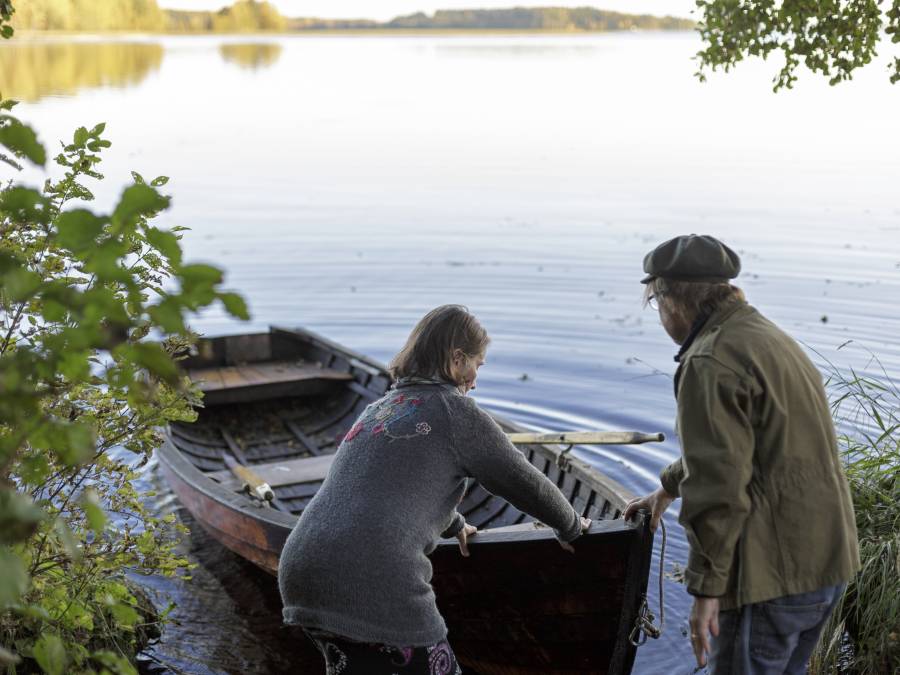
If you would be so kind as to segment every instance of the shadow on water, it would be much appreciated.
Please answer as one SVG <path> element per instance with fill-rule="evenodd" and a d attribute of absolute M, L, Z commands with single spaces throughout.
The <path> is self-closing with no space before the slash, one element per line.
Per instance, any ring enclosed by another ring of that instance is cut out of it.
<path fill-rule="evenodd" d="M 219 45 L 219 52 L 225 62 L 233 64 L 243 68 L 255 71 L 269 67 L 275 64 L 282 55 L 282 45 L 275 43 L 231 43 Z"/>
<path fill-rule="evenodd" d="M 50 95 L 74 95 L 85 88 L 110 87 L 122 89 L 138 85 L 149 75 L 159 69 L 163 59 L 164 49 L 160 44 L 139 42 L 70 42 L 43 41 L 0 45 L 0 80 L 4 97 L 27 102 L 35 102 Z"/>
<path fill-rule="evenodd" d="M 190 536 L 184 540 L 182 553 L 197 565 L 191 572 L 190 580 L 155 577 L 134 579 L 145 589 L 160 612 L 171 602 L 177 603 L 169 616 L 162 641 L 155 643 L 139 657 L 140 672 L 145 674 L 180 673 L 263 675 L 278 673 L 319 673 L 322 665 L 321 657 L 301 631 L 282 625 L 280 599 L 275 579 L 220 545 L 175 501 L 170 507 L 190 530 Z M 172 495 L 160 484 L 161 494 Z M 153 482 L 161 481 L 158 476 L 152 476 Z"/>

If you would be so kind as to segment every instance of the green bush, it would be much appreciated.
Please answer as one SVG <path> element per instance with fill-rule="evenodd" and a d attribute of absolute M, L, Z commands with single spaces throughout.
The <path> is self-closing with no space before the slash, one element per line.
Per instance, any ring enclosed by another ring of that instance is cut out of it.
<path fill-rule="evenodd" d="M 206 264 L 186 264 L 182 259 L 180 227 L 165 231 L 150 224 L 170 202 L 161 192 L 166 177 L 146 181 L 137 173 L 109 214 L 84 208 L 93 198 L 87 180 L 100 180 L 100 153 L 110 145 L 100 124 L 78 129 L 54 160 L 63 175 L 36 188 L 12 181 L 0 187 L 0 663 L 8 672 L 83 673 L 134 673 L 133 657 L 161 617 L 153 616 L 126 583 L 125 573 L 174 575 L 186 572 L 189 565 L 173 548 L 182 529 L 171 515 L 159 519 L 146 509 L 133 481 L 161 439 L 158 429 L 170 420 L 192 420 L 198 395 L 175 365 L 196 338 L 184 321 L 188 315 L 219 300 L 234 317 L 249 318 L 241 296 L 221 290 L 222 271 Z M 12 114 L 15 102 L 0 99 L 0 161 L 19 170 L 24 162 L 45 167 L 48 154 L 33 129 Z M 0 32 L 9 38 L 10 2 L 0 0 Z"/>

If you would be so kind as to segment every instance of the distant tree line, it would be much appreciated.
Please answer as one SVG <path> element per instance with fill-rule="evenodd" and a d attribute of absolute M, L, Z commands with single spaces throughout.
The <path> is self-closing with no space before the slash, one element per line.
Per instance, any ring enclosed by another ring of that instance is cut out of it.
<path fill-rule="evenodd" d="M 269 31 L 279 32 L 287 30 L 288 22 L 273 5 L 267 2 L 259 2 L 252 0 L 240 0 L 230 6 L 214 12 L 167 10 L 167 30 L 171 32 L 246 32 Z"/>
<path fill-rule="evenodd" d="M 423 13 L 396 18 L 385 25 L 390 28 L 445 29 L 499 29 L 574 31 L 610 31 L 635 29 L 668 30 L 685 30 L 694 28 L 694 23 L 690 20 L 671 17 L 660 17 L 648 15 L 631 15 L 586 7 L 572 8 L 549 7 L 541 8 L 526 8 L 518 7 L 509 9 L 473 10 L 439 10 L 430 17 Z"/>
<path fill-rule="evenodd" d="M 271 3 L 257 0 L 240 0 L 217 11 L 166 10 L 159 7 L 156 0 L 29 0 L 18 6 L 12 22 L 16 28 L 27 30 L 90 31 L 203 32 L 262 32 L 334 30 L 516 30 L 581 31 L 608 31 L 638 29 L 657 30 L 686 30 L 695 27 L 691 20 L 647 15 L 631 15 L 585 7 L 575 8 L 521 8 L 490 10 L 440 10 L 431 16 L 421 13 L 398 17 L 385 23 L 368 20 L 335 20 L 312 18 L 285 18 Z"/>
<path fill-rule="evenodd" d="M 121 0 L 101 2 L 94 0 L 29 0 L 16 4 L 16 11 L 11 22 L 16 29 L 27 30 L 100 31 L 117 30 L 156 31 L 164 29 L 166 24 L 165 13 L 158 6 L 156 0 Z"/>
<path fill-rule="evenodd" d="M 164 10 L 159 7 L 156 0 L 62 0 L 30 0 L 19 4 L 11 22 L 14 27 L 21 30 L 189 32 L 235 32 L 284 31 L 288 22 L 270 3 L 253 0 L 239 0 L 230 6 L 214 12 Z"/>

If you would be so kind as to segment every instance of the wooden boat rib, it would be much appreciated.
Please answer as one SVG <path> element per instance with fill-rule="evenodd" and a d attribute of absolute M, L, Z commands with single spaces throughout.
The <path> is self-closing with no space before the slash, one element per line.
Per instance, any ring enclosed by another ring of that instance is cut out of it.
<path fill-rule="evenodd" d="M 550 530 L 471 480 L 458 510 L 481 531 L 470 540 L 470 558 L 461 557 L 456 540 L 442 540 L 431 556 L 434 573 L 432 583 L 458 659 L 482 675 L 626 674 L 631 671 L 636 649 L 629 638 L 646 591 L 653 539 L 645 517 L 627 523 L 619 517 L 631 495 L 621 486 L 578 458 L 558 462 L 562 449 L 552 445 L 520 445 L 527 459 L 553 481 L 579 513 L 595 520 L 589 532 L 575 541 L 575 556 L 561 549 Z M 171 423 L 158 454 L 162 469 L 176 494 L 195 519 L 227 548 L 275 575 L 279 554 L 292 527 L 323 482 L 340 441 L 367 404 L 383 395 L 392 382 L 383 366 L 310 331 L 272 327 L 269 332 L 201 340 L 197 354 L 181 363 L 205 392 L 205 404 L 194 423 Z M 270 504 L 253 497 L 224 461 L 229 454 L 265 481 L 275 495 Z M 507 432 L 525 431 L 509 421 L 494 417 Z"/>

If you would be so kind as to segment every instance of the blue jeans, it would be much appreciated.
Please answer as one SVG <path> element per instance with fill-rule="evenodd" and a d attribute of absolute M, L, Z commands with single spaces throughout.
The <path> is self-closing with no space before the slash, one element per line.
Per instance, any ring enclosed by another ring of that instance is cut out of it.
<path fill-rule="evenodd" d="M 840 584 L 806 593 L 785 596 L 719 613 L 720 635 L 713 638 L 709 669 L 711 675 L 806 675 L 807 664 L 827 620 L 847 585 Z"/>

